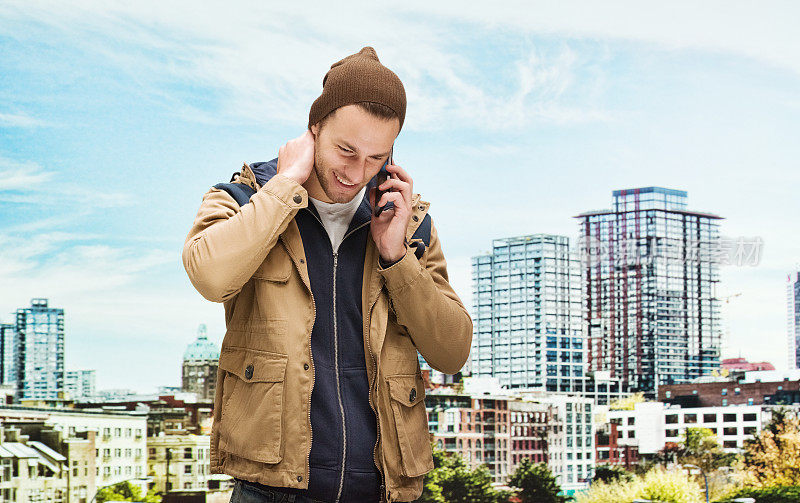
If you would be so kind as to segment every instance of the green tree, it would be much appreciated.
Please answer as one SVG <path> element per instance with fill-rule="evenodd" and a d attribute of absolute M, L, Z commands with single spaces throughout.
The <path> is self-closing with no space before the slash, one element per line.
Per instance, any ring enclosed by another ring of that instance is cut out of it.
<path fill-rule="evenodd" d="M 667 466 L 674 462 L 682 465 L 689 464 L 699 466 L 704 472 L 709 473 L 723 466 L 730 466 L 735 460 L 735 454 L 725 453 L 719 444 L 716 436 L 709 428 L 695 427 L 686 428 L 680 443 L 668 443 L 653 457 L 656 464 Z M 646 472 L 651 468 L 646 466 Z"/>
<path fill-rule="evenodd" d="M 709 428 L 704 428 L 690 427 L 685 430 L 678 455 L 678 462 L 681 464 L 691 464 L 699 466 L 704 472 L 709 473 L 723 466 L 729 466 L 735 459 L 735 455 L 726 453 L 722 449 L 719 444 L 716 436 Z"/>
<path fill-rule="evenodd" d="M 797 483 L 800 478 L 800 418 L 797 413 L 783 408 L 773 409 L 771 419 L 761 432 L 745 442 L 743 460 L 743 465 L 752 477 L 752 484 L 758 487 L 779 486 L 789 486 Z"/>
<path fill-rule="evenodd" d="M 470 470 L 465 461 L 462 457 L 442 451 L 434 446 L 433 450 L 434 464 L 434 469 L 425 476 L 422 495 L 417 501 L 421 503 L 496 503 L 508 501 L 509 493 L 496 491 L 492 486 L 492 477 L 485 465 Z"/>
<path fill-rule="evenodd" d="M 133 484 L 129 481 L 124 481 L 101 489 L 97 493 L 95 501 L 99 503 L 103 503 L 107 501 L 131 501 L 153 503 L 160 503 L 161 499 L 152 489 L 143 497 L 142 492 L 140 487 Z"/>
<path fill-rule="evenodd" d="M 623 468 L 619 466 L 605 464 L 603 465 L 598 465 L 595 470 L 592 482 L 603 482 L 607 483 L 619 481 L 629 481 L 633 479 L 633 475 Z"/>
<path fill-rule="evenodd" d="M 559 495 L 561 488 L 545 463 L 533 463 L 529 458 L 524 458 L 509 479 L 509 484 L 514 487 L 519 489 L 517 496 L 522 503 L 564 503 L 568 498 Z"/>

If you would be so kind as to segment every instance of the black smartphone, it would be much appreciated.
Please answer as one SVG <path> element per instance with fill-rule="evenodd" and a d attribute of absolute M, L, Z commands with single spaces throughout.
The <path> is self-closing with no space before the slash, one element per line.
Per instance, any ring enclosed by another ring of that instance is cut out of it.
<path fill-rule="evenodd" d="M 385 210 L 393 208 L 394 206 L 393 202 L 388 203 L 382 207 L 377 206 L 378 203 L 385 192 L 387 192 L 378 189 L 389 177 L 389 173 L 386 168 L 388 164 L 393 163 L 393 146 L 390 154 L 386 161 L 376 176 L 376 187 L 375 202 L 374 215 L 377 216 Z"/>

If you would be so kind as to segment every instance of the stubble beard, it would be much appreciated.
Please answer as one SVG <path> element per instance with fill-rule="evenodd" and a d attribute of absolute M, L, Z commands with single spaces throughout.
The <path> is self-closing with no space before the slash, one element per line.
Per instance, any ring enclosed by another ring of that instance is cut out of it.
<path fill-rule="evenodd" d="M 356 196 L 360 190 L 361 186 L 352 196 L 337 194 L 331 190 L 331 177 L 335 176 L 332 169 L 327 170 L 323 167 L 320 167 L 321 165 L 320 159 L 315 157 L 315 162 L 313 170 L 321 188 L 328 198 L 335 203 L 346 203 L 352 201 L 352 198 Z"/>

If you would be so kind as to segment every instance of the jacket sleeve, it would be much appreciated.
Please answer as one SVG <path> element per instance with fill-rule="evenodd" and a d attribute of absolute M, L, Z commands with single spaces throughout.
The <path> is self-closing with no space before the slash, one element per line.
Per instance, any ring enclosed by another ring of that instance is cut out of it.
<path fill-rule="evenodd" d="M 213 188 L 205 194 L 196 218 L 183 246 L 182 261 L 191 282 L 202 296 L 213 302 L 223 302 L 237 294 L 261 264 L 299 209 L 308 206 L 307 192 L 303 186 L 281 174 L 276 174 L 252 196 L 249 203 L 240 207 L 228 193 L 220 189 Z"/>
<path fill-rule="evenodd" d="M 460 371 L 469 356 L 472 338 L 473 326 L 470 315 L 449 283 L 445 260 L 436 231 L 432 224 L 430 244 L 428 248 L 426 266 L 422 266 L 415 256 L 412 248 L 407 249 L 406 255 L 399 261 L 386 268 L 378 268 L 385 279 L 389 297 L 399 323 L 406 327 L 419 352 L 432 368 L 447 374 L 454 374 Z"/>

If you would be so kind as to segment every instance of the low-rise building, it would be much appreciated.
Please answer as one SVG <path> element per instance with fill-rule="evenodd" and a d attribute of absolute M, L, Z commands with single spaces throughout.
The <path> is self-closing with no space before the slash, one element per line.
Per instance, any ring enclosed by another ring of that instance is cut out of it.
<path fill-rule="evenodd" d="M 0 501 L 10 501 L 68 503 L 68 466 L 66 457 L 38 441 L 30 440 L 28 436 L 22 434 L 20 429 L 3 424 L 0 428 Z"/>
<path fill-rule="evenodd" d="M 800 370 L 783 373 L 772 371 L 749 371 L 747 372 L 733 372 L 726 376 L 713 377 L 708 375 L 692 383 L 667 385 L 660 386 L 658 392 L 658 400 L 670 404 L 675 404 L 685 408 L 690 407 L 706 407 L 740 405 L 785 405 L 800 404 Z"/>
<path fill-rule="evenodd" d="M 497 484 L 505 483 L 510 470 L 510 433 L 508 407 L 508 396 L 494 395 L 471 395 L 467 393 L 458 393 L 450 388 L 441 387 L 426 394 L 426 406 L 432 440 L 440 449 L 461 455 L 472 468 L 484 463 Z"/>
<path fill-rule="evenodd" d="M 76 437 L 79 432 L 95 431 L 95 480 L 98 488 L 129 480 L 146 490 L 147 483 L 143 480 L 147 475 L 146 436 L 147 412 L 135 411 L 109 411 L 82 409 L 54 408 L 39 408 L 16 406 L 0 406 L 0 422 L 41 421 L 52 429 L 61 432 L 64 438 Z"/>
<path fill-rule="evenodd" d="M 164 435 L 148 438 L 148 475 L 153 478 L 149 486 L 158 492 L 165 492 L 175 490 L 197 490 L 208 491 L 210 476 L 209 468 L 210 450 L 210 435 Z"/>
<path fill-rule="evenodd" d="M 541 397 L 537 399 L 540 403 L 551 405 L 551 418 L 552 432 L 549 442 L 549 459 L 548 464 L 556 480 L 565 492 L 570 495 L 587 487 L 594 473 L 595 463 L 594 436 L 595 438 L 594 405 L 592 400 L 584 397 L 555 395 Z"/>
<path fill-rule="evenodd" d="M 633 410 L 612 410 L 608 412 L 608 421 L 616 425 L 618 439 L 637 440 L 639 454 L 644 456 L 655 454 L 667 444 L 680 442 L 687 428 L 694 427 L 708 428 L 715 434 L 722 448 L 728 452 L 738 452 L 744 445 L 745 440 L 760 432 L 770 419 L 773 406 L 765 405 L 740 405 L 724 407 L 706 407 L 684 408 L 659 402 L 646 402 L 636 404 Z"/>
<path fill-rule="evenodd" d="M 511 439 L 511 462 L 510 473 L 514 472 L 523 459 L 529 459 L 535 463 L 549 463 L 549 445 L 552 432 L 551 425 L 553 414 L 553 409 L 551 405 L 528 401 L 518 400 L 510 400 L 508 404 L 510 417 Z"/>
<path fill-rule="evenodd" d="M 597 465 L 605 464 L 619 466 L 623 467 L 628 470 L 633 469 L 640 459 L 638 448 L 638 440 L 635 438 L 625 438 L 618 433 L 618 425 L 615 423 L 606 423 L 596 427 L 595 442 L 595 460 Z"/>

